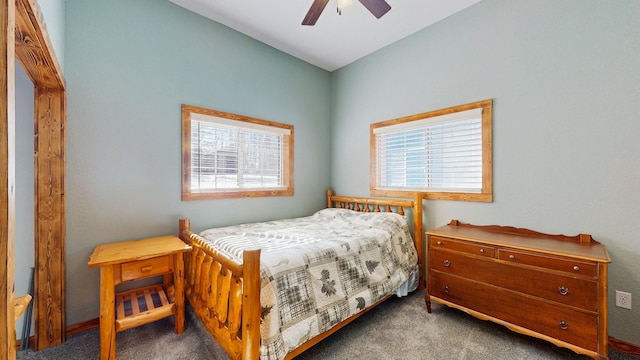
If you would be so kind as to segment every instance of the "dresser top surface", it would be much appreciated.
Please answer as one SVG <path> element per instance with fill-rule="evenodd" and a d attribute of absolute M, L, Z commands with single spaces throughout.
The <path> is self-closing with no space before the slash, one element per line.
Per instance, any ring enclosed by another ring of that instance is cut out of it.
<path fill-rule="evenodd" d="M 564 256 L 569 256 L 599 262 L 611 262 L 610 257 L 605 246 L 595 241 L 587 242 L 578 241 L 579 236 L 571 237 L 560 235 L 548 235 L 525 229 L 520 229 L 508 227 L 494 226 L 455 225 L 449 224 L 426 232 L 428 235 L 445 237 L 483 243 L 488 245 L 503 246 L 524 250 L 537 251 Z"/>

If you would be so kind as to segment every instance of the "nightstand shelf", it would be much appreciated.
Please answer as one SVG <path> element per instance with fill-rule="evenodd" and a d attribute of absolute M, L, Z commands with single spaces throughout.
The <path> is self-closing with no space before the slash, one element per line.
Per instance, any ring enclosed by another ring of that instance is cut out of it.
<path fill-rule="evenodd" d="M 164 287 L 159 284 L 141 288 L 135 289 L 116 294 L 116 332 L 122 331 L 142 324 L 151 322 L 173 315 L 175 311 L 175 302 L 170 300 L 167 296 Z"/>

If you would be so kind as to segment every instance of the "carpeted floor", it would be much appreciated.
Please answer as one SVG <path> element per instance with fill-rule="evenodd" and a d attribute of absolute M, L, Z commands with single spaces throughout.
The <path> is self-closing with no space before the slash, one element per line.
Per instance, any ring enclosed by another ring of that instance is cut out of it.
<path fill-rule="evenodd" d="M 426 312 L 423 296 L 425 292 L 417 292 L 405 298 L 393 297 L 301 355 L 297 359 L 303 360 L 320 359 L 350 359 L 481 360 L 521 359 L 534 360 L 586 360 L 590 358 L 534 338 L 514 333 L 502 326 L 474 318 L 462 312 L 434 303 L 432 315 Z M 164 359 L 229 359 L 225 352 L 214 342 L 189 308 L 187 308 L 187 331 L 177 336 L 173 331 L 173 317 L 118 333 L 116 337 L 117 359 Z M 46 360 L 99 359 L 99 333 L 97 328 L 71 337 L 62 345 L 37 352 L 30 350 L 18 352 L 17 360 Z M 610 350 L 611 360 L 639 360 L 640 358 Z"/>

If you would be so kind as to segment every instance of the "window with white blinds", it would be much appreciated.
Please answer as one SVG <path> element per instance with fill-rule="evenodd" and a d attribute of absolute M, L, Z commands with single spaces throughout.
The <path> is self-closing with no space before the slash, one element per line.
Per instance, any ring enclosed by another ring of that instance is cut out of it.
<path fill-rule="evenodd" d="M 291 178 L 293 132 L 293 126 L 273 122 L 184 105 L 183 112 L 183 199 L 290 195 L 294 193 Z"/>
<path fill-rule="evenodd" d="M 380 195 L 406 196 L 406 192 L 424 192 L 426 198 L 439 198 L 484 201 L 491 198 L 491 149 L 490 124 L 491 109 L 485 101 L 389 121 L 372 125 L 372 194 Z"/>

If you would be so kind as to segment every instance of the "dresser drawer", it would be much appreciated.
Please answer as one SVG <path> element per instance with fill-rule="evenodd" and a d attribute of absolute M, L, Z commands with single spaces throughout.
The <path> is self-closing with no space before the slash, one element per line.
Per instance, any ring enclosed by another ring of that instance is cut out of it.
<path fill-rule="evenodd" d="M 170 263 L 170 256 L 163 256 L 154 258 L 130 262 L 121 264 L 120 269 L 120 273 L 121 281 L 128 281 L 161 274 L 169 272 L 171 268 Z"/>
<path fill-rule="evenodd" d="M 431 272 L 429 276 L 429 290 L 430 296 L 435 297 L 533 331 L 579 346 L 592 351 L 597 351 L 597 314 L 576 310 L 560 304 L 539 300 L 527 295 L 438 272 Z"/>
<path fill-rule="evenodd" d="M 523 264 L 537 266 L 555 270 L 564 271 L 573 274 L 596 277 L 597 273 L 597 267 L 595 263 L 593 263 L 567 258 L 529 252 L 500 248 L 498 251 L 498 258 L 502 260 Z"/>
<path fill-rule="evenodd" d="M 433 270 L 458 276 L 531 295 L 573 306 L 594 312 L 598 310 L 598 298 L 592 295 L 597 293 L 597 282 L 587 277 L 577 278 L 541 268 L 526 267 L 486 258 L 469 256 L 465 254 L 442 250 L 433 250 L 430 255 L 430 263 Z"/>
<path fill-rule="evenodd" d="M 462 241 L 454 240 L 447 238 L 435 236 L 431 236 L 430 244 L 432 249 L 445 249 L 463 252 L 482 256 L 491 257 L 491 258 L 495 257 L 496 251 L 495 247 L 481 244 L 477 243 L 473 243 Z"/>

